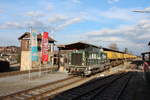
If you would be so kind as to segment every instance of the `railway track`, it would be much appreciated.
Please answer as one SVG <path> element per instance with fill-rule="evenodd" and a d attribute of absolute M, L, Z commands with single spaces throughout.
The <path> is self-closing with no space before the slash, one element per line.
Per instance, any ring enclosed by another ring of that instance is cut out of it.
<path fill-rule="evenodd" d="M 6 96 L 0 97 L 0 100 L 37 100 L 42 99 L 47 100 L 47 99 L 55 97 L 57 93 L 53 93 L 53 92 L 65 87 L 66 87 L 80 81 L 85 80 L 88 78 L 73 77 L 73 76 L 68 78 L 60 80 L 59 80 L 55 82 L 49 83 L 33 88 L 18 92 L 11 94 Z M 118 76 L 112 75 L 109 76 L 100 78 L 97 78 L 78 87 L 81 87 L 81 90 L 77 91 L 80 95 L 75 95 L 71 97 L 75 97 L 74 98 L 69 100 L 79 100 L 77 99 L 76 98 L 80 98 L 79 99 L 83 96 L 85 96 L 85 95 L 90 93 L 90 91 L 94 91 L 95 93 L 96 89 L 98 89 L 100 85 L 97 86 L 97 84 L 101 81 L 99 80 L 104 81 L 101 85 L 103 86 L 107 84 L 103 84 L 105 83 L 109 83 L 110 81 L 111 80 L 116 78 Z M 127 74 L 120 74 L 118 77 L 118 78 L 122 76 L 122 77 Z M 85 86 L 86 88 L 82 88 L 82 86 Z M 93 89 L 92 86 L 93 88 L 93 83 L 94 84 L 95 84 Z M 63 99 L 56 99 L 59 100 L 63 100 Z M 80 92 L 80 91 L 84 91 L 85 92 Z M 64 100 L 68 100 L 69 99 L 65 99 Z M 86 89 L 87 87 L 89 89 Z M 87 100 L 89 99 L 84 99 Z M 94 76 L 96 76 L 95 74 Z M 65 95 L 64 97 L 66 97 Z M 90 89 L 92 90 L 89 90 Z"/>
<path fill-rule="evenodd" d="M 42 98 L 48 95 L 56 90 L 57 90 L 64 87 L 75 83 L 80 81 L 84 79 L 84 78 L 77 77 L 71 76 L 68 78 L 67 78 L 53 82 L 49 83 L 33 88 L 26 90 L 11 94 L 6 96 L 0 97 L 0 100 L 37 100 Z"/>
<path fill-rule="evenodd" d="M 58 95 L 52 96 L 54 97 L 49 97 L 50 99 L 48 100 L 119 100 L 119 99 L 126 87 L 127 87 L 128 83 L 132 77 L 132 74 L 130 73 L 122 73 L 124 74 L 116 75 L 110 75 L 112 76 L 97 79 L 85 84 L 78 87 L 65 92 Z"/>
<path fill-rule="evenodd" d="M 128 75 L 130 74 L 126 75 L 122 77 L 116 79 L 107 84 L 102 88 L 97 90 L 93 96 L 89 96 L 91 97 L 85 100 L 98 100 L 96 99 L 100 100 L 98 99 L 105 100 L 120 100 L 120 98 L 128 85 L 129 82 L 132 77 L 131 73 L 130 75 Z"/>
<path fill-rule="evenodd" d="M 28 69 L 27 71 L 20 71 L 6 72 L 0 73 L 0 78 L 3 77 L 7 77 L 15 75 L 19 75 L 29 73 Z M 45 68 L 41 69 L 41 71 L 54 70 L 58 69 L 56 68 Z M 33 72 L 38 72 L 40 70 L 38 69 L 33 69 L 35 70 L 30 70 L 31 74 Z"/>
<path fill-rule="evenodd" d="M 6 72 L 0 73 L 0 78 L 5 77 L 13 76 L 16 75 L 20 75 L 29 73 L 29 71 L 29 70 L 25 70 L 27 71 L 18 71 Z M 57 70 L 59 68 L 55 67 L 52 67 L 54 68 L 45 68 L 41 69 L 41 71 L 44 71 L 51 70 L 49 71 L 53 70 Z M 40 69 L 32 69 L 34 70 L 30 70 L 31 73 L 34 72 L 38 72 L 39 70 Z"/>
<path fill-rule="evenodd" d="M 5 77 L 7 77 L 17 75 L 25 74 L 29 73 L 29 69 L 28 71 L 27 69 L 26 71 L 18 71 L 6 72 L 0 73 L 0 78 Z M 54 68 L 45 68 L 41 69 L 41 71 L 53 70 L 57 70 L 59 68 L 56 67 L 52 67 Z M 39 70 L 40 69 L 32 69 L 34 70 L 30 70 L 31 74 L 33 72 L 38 72 Z M 121 64 L 119 64 L 114 65 L 117 66 Z"/>

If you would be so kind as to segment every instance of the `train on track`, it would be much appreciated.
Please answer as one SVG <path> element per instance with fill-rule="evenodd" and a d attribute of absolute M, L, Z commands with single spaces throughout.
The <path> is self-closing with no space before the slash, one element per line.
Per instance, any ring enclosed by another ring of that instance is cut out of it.
<path fill-rule="evenodd" d="M 74 75 L 88 76 L 96 73 L 99 72 L 103 71 L 111 67 L 113 67 L 120 64 L 123 64 L 124 60 L 131 60 L 136 58 L 136 56 L 119 51 L 113 50 L 106 48 L 101 47 L 86 43 L 81 42 L 77 42 L 75 43 L 66 45 L 62 47 L 59 47 L 60 50 L 67 50 L 68 52 L 68 58 L 67 63 L 68 61 L 67 69 L 68 73 Z"/>

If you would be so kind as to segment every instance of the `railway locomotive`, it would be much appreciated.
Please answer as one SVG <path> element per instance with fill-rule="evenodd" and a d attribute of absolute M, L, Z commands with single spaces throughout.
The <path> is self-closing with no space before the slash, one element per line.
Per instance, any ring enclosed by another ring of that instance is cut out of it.
<path fill-rule="evenodd" d="M 113 67 L 117 65 L 121 64 L 125 61 L 123 60 L 131 60 L 137 57 L 131 54 L 127 54 L 123 52 L 118 51 L 106 48 L 104 48 L 90 44 L 81 42 L 78 42 L 70 44 L 62 46 L 64 47 L 59 47 L 60 51 L 61 50 L 69 51 L 67 53 L 67 65 L 64 65 L 68 67 L 66 68 L 69 74 L 85 76 L 88 76 L 93 74 L 99 72 L 103 71 L 111 67 Z"/>
<path fill-rule="evenodd" d="M 103 52 L 102 48 L 97 47 L 92 45 L 92 46 L 87 47 L 83 49 L 75 50 L 73 50 L 73 51 L 69 53 L 69 60 L 70 58 L 68 65 L 68 73 L 78 75 L 86 75 L 86 76 L 102 71 L 105 69 L 109 68 L 109 64 L 110 65 L 108 60 L 107 57 L 106 53 Z"/>

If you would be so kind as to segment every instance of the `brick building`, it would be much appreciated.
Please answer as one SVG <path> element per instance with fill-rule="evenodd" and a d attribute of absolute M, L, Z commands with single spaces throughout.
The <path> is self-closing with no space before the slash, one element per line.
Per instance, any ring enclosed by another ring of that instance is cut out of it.
<path fill-rule="evenodd" d="M 42 35 L 40 34 L 37 35 L 38 47 L 38 53 L 39 61 L 37 62 L 32 62 L 33 64 L 31 65 L 31 58 L 30 43 L 30 34 L 29 32 L 25 32 L 23 35 L 18 38 L 20 42 L 21 46 L 21 66 L 20 70 L 28 70 L 35 69 L 39 68 L 39 67 L 41 63 L 41 49 Z M 49 55 L 49 60 L 47 65 L 48 65 L 50 66 L 46 66 L 48 67 L 52 66 L 54 62 L 54 53 L 53 55 L 55 43 L 56 41 L 50 37 L 48 37 L 49 47 L 49 51 L 48 49 Z"/>
<path fill-rule="evenodd" d="M 9 54 L 18 53 L 20 50 L 20 48 L 16 46 L 7 46 L 5 47 L 0 47 L 0 53 L 3 54 Z"/>
<path fill-rule="evenodd" d="M 20 52 L 20 47 L 14 46 L 10 46 L 2 47 L 1 45 L 0 50 L 0 60 L 6 60 L 10 62 L 10 64 L 12 64 L 19 63 L 18 56 L 19 58 Z"/>

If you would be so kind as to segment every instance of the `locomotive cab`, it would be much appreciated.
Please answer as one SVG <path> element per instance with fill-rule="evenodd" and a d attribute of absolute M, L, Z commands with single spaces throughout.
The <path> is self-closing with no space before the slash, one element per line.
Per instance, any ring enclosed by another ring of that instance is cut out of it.
<path fill-rule="evenodd" d="M 108 62 L 107 59 L 106 55 L 107 56 L 100 48 L 98 48 L 88 47 L 88 48 L 77 50 L 73 50 L 73 51 L 69 53 L 69 58 L 68 71 L 70 74 L 79 75 L 87 76 L 93 74 L 97 72 L 102 71 L 105 69 L 106 62 Z"/>

